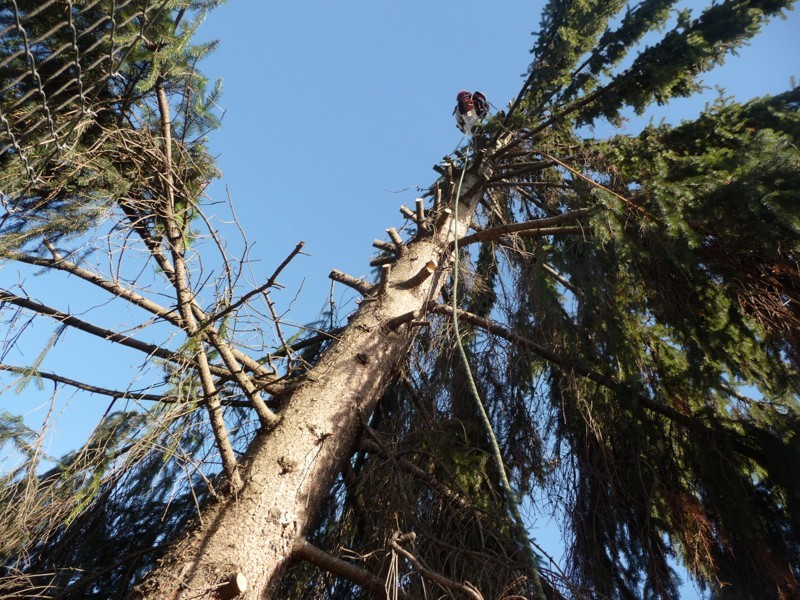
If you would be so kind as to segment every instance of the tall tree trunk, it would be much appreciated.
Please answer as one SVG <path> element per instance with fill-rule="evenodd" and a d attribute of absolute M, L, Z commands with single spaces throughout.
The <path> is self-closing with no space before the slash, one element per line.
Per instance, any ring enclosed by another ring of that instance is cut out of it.
<path fill-rule="evenodd" d="M 227 597 L 254 598 L 267 597 L 284 573 L 296 542 L 312 528 L 323 500 L 357 442 L 362 425 L 367 421 L 400 361 L 409 350 L 416 328 L 410 321 L 397 325 L 412 314 L 419 318 L 428 302 L 437 298 L 450 270 L 454 224 L 453 214 L 441 212 L 434 231 L 407 244 L 392 268 L 384 291 L 373 300 L 366 299 L 342 335 L 287 399 L 278 426 L 256 438 L 244 459 L 244 486 L 236 496 L 206 507 L 195 528 L 183 536 L 132 594 L 136 598 L 170 599 Z M 465 176 L 459 201 L 458 231 L 463 236 L 482 193 L 482 180 L 474 166 Z M 427 266 L 435 266 L 432 275 L 420 281 Z M 244 578 L 247 582 L 246 591 L 240 591 Z"/>

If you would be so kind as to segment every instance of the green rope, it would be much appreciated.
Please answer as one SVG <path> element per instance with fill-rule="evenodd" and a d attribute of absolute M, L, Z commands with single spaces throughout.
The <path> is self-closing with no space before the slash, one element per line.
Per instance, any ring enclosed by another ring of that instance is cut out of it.
<path fill-rule="evenodd" d="M 456 344 L 465 369 L 469 389 L 477 407 L 487 436 L 491 444 L 494 460 L 501 479 L 506 502 L 511 512 L 520 539 L 527 540 L 528 536 L 519 508 L 519 501 L 508 480 L 502 455 L 490 420 L 486 412 L 474 379 L 472 372 L 460 334 L 458 316 L 458 297 L 457 290 L 460 258 L 458 244 L 458 209 L 462 185 L 467 168 L 467 162 L 465 158 L 455 197 L 454 216 L 454 257 L 452 303 L 452 315 Z M 531 549 L 530 543 L 526 543 L 525 547 L 528 554 L 528 561 L 530 565 L 531 577 L 538 600 L 546 600 L 539 575 L 536 558 Z"/>

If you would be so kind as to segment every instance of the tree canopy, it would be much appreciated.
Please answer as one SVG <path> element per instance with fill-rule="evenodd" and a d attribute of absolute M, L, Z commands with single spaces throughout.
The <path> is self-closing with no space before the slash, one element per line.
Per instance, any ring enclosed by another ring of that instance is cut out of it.
<path fill-rule="evenodd" d="M 331 464 L 317 491 L 296 499 L 309 514 L 268 588 L 274 598 L 426 597 L 430 593 L 473 598 L 678 598 L 680 565 L 711 598 L 792 598 L 800 595 L 800 215 L 800 88 L 743 102 L 722 96 L 691 121 L 598 138 L 588 128 L 698 91 L 700 78 L 794 2 L 730 0 L 711 3 L 700 15 L 675 10 L 676 1 L 551 0 L 544 9 L 525 82 L 509 107 L 488 119 L 468 143 L 436 167 L 437 177 L 408 218 L 412 232 L 377 244 L 375 283 L 331 274 L 360 293 L 363 306 L 348 324 L 329 315 L 296 339 L 286 335 L 270 294 L 282 269 L 302 248 L 276 260 L 275 274 L 258 289 L 241 288 L 246 259 L 232 258 L 208 220 L 207 186 L 218 174 L 204 135 L 218 124 L 209 110 L 218 92 L 196 68 L 213 45 L 192 45 L 195 26 L 215 1 L 31 2 L 17 1 L 0 10 L 0 182 L 6 211 L 0 218 L 1 259 L 66 273 L 123 300 L 170 329 L 161 345 L 141 342 L 128 330 L 101 327 L 12 287 L 0 290 L 8 356 L 31 320 L 56 320 L 54 339 L 71 327 L 144 352 L 164 377 L 160 390 L 103 389 L 28 365 L 0 365 L 26 382 L 48 380 L 111 397 L 108 413 L 83 447 L 51 464 L 44 463 L 37 435 L 18 415 L 0 414 L 0 437 L 25 459 L 3 476 L 0 511 L 8 525 L 0 537 L 5 572 L 0 587 L 8 597 L 120 597 L 152 594 L 147 574 L 170 568 L 173 548 L 190 549 L 193 535 L 260 486 L 259 495 L 287 493 L 260 482 L 254 465 L 292 423 L 307 436 L 302 393 L 318 394 L 318 411 L 346 412 L 347 388 L 324 396 L 325 368 L 372 311 L 380 325 L 375 336 L 398 348 L 384 360 L 363 348 L 352 349 L 354 361 L 375 371 L 375 398 L 347 417 L 347 432 L 313 431 L 315 460 Z M 546 556 L 520 525 L 519 500 L 536 519 L 556 519 L 562 526 L 567 554 L 562 565 Z M 398 295 L 425 282 L 434 281 L 404 314 L 379 320 Z M 392 280 L 414 256 L 434 253 L 413 276 Z M 278 459 L 280 477 L 306 472 L 288 453 Z M 204 593 L 235 596 L 235 577 Z M 276 345 L 252 339 L 268 328 L 276 331 Z M 213 278 L 203 270 L 212 262 L 222 266 Z"/>

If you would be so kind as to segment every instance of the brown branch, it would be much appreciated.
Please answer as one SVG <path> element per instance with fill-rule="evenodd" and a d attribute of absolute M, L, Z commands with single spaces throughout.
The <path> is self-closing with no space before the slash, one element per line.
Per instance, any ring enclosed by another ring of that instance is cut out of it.
<path fill-rule="evenodd" d="M 283 262 L 277 268 L 274 272 L 264 284 L 243 295 L 235 302 L 221 311 L 209 316 L 204 316 L 202 322 L 197 325 L 200 329 L 204 328 L 209 324 L 226 316 L 241 306 L 253 297 L 272 287 L 277 287 L 277 278 L 283 270 L 301 251 L 305 244 L 305 242 L 301 240 Z"/>
<path fill-rule="evenodd" d="M 34 312 L 38 314 L 52 318 L 66 325 L 95 336 L 121 345 L 141 351 L 151 356 L 155 356 L 174 363 L 183 364 L 194 362 L 179 354 L 149 343 L 143 342 L 134 338 L 92 324 L 76 317 L 30 299 L 15 295 L 4 289 L 0 289 L 0 303 L 5 302 Z"/>
<path fill-rule="evenodd" d="M 340 327 L 327 332 L 323 331 L 302 340 L 291 345 L 287 348 L 280 348 L 268 356 L 276 358 L 287 357 L 290 351 L 295 353 L 317 343 L 320 343 L 327 340 L 336 340 L 338 335 L 344 331 L 345 327 Z"/>
<path fill-rule="evenodd" d="M 24 375 L 30 375 L 66 385 L 94 394 L 104 395 L 116 399 L 143 401 L 148 401 L 171 404 L 186 402 L 186 398 L 182 399 L 178 396 L 170 395 L 146 394 L 148 393 L 116 390 L 100 387 L 85 383 L 50 372 L 4 364 L 0 364 L 0 371 L 4 371 Z M 238 400 L 220 400 L 224 406 L 251 407 L 250 403 Z"/>
<path fill-rule="evenodd" d="M 446 589 L 454 590 L 462 593 L 474 600 L 484 600 L 482 594 L 469 583 L 459 583 L 430 570 L 424 567 L 420 561 L 412 554 L 403 548 L 402 549 L 401 543 L 413 542 L 417 535 L 412 532 L 408 534 L 402 534 L 397 530 L 393 535 L 390 544 L 394 551 L 404 557 L 421 576 L 438 585 Z"/>
<path fill-rule="evenodd" d="M 406 251 L 406 247 L 401 237 L 395 228 L 390 228 L 386 230 L 393 243 L 395 247 L 395 251 L 398 256 L 400 256 Z"/>
<path fill-rule="evenodd" d="M 438 265 L 432 260 L 426 263 L 415 275 L 405 281 L 393 285 L 396 287 L 402 289 L 410 289 L 419 286 L 431 276 Z"/>
<path fill-rule="evenodd" d="M 415 200 L 416 220 L 418 225 L 422 226 L 425 220 L 424 200 L 422 198 L 418 198 Z"/>
<path fill-rule="evenodd" d="M 174 271 L 173 283 L 176 293 L 179 310 L 183 320 L 183 327 L 190 338 L 195 338 L 198 332 L 197 323 L 194 312 L 195 298 L 188 284 L 189 279 L 184 256 L 185 247 L 184 236 L 188 219 L 184 218 L 183 225 L 179 228 L 175 211 L 174 184 L 172 170 L 172 143 L 169 108 L 163 79 L 160 75 L 156 82 L 156 89 L 161 122 L 161 132 L 163 137 L 165 158 L 164 171 L 166 186 L 167 204 L 163 220 L 167 233 Z M 233 490 L 242 488 L 243 482 L 238 471 L 238 462 L 227 432 L 217 388 L 211 374 L 209 361 L 201 339 L 198 339 L 198 349 L 196 355 L 199 378 L 206 398 L 205 403 L 216 444 L 228 482 Z"/>
<path fill-rule="evenodd" d="M 385 596 L 385 582 L 373 574 L 363 569 L 332 555 L 303 539 L 299 539 L 295 543 L 293 550 L 293 556 L 311 563 L 321 569 L 353 582 L 381 597 Z M 408 600 L 409 596 L 402 591 L 397 589 L 397 597 L 404 600 Z"/>
<path fill-rule="evenodd" d="M 180 318 L 173 309 L 168 309 L 137 293 L 113 281 L 107 279 L 99 275 L 63 258 L 50 243 L 45 243 L 54 255 L 54 259 L 32 256 L 17 252 L 11 252 L 4 254 L 5 258 L 26 264 L 60 270 L 72 274 L 125 300 L 177 326 L 181 326 Z"/>
<path fill-rule="evenodd" d="M 370 260 L 370 267 L 381 267 L 385 265 L 396 263 L 398 258 L 395 254 L 390 256 L 383 256 Z M 396 250 L 393 248 L 392 253 Z"/>
<path fill-rule="evenodd" d="M 334 269 L 329 273 L 329 278 L 354 289 L 366 297 L 370 296 L 373 289 L 372 285 L 362 279 L 357 279 L 340 271 Z"/>
<path fill-rule="evenodd" d="M 0 371 L 4 371 L 27 376 L 32 376 L 71 386 L 72 387 L 95 394 L 105 395 L 115 399 L 128 399 L 146 401 L 151 401 L 173 403 L 178 401 L 177 396 L 164 396 L 153 394 L 115 390 L 95 386 L 49 372 L 42 371 L 30 368 L 4 364 L 0 364 Z"/>
<path fill-rule="evenodd" d="M 396 248 L 394 244 L 381 240 L 375 239 L 372 244 L 375 248 L 389 252 L 394 253 L 396 252 Z"/>
<path fill-rule="evenodd" d="M 481 241 L 494 240 L 515 233 L 519 235 L 540 235 L 569 234 L 580 233 L 583 229 L 572 227 L 552 227 L 563 223 L 577 220 L 586 216 L 590 209 L 580 209 L 554 216 L 518 223 L 507 224 L 477 232 L 463 237 L 458 240 L 458 247 Z M 451 246 L 455 245 L 454 241 Z"/>
<path fill-rule="evenodd" d="M 276 425 L 279 421 L 279 417 L 271 410 L 267 406 L 254 383 L 244 372 L 240 364 L 236 359 L 229 345 L 222 340 L 218 334 L 209 332 L 208 336 L 211 343 L 218 351 L 220 355 L 234 379 L 244 392 L 258 416 L 261 424 L 266 429 L 270 429 Z"/>
<path fill-rule="evenodd" d="M 416 214 L 410 209 L 406 206 L 405 205 L 401 205 L 399 209 L 402 215 L 408 219 L 415 221 L 416 221 Z"/>

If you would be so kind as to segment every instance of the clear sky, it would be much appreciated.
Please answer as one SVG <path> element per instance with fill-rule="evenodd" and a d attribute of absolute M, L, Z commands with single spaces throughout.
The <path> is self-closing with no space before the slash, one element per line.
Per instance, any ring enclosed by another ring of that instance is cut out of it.
<path fill-rule="evenodd" d="M 301 239 L 309 256 L 296 259 L 280 280 L 287 288 L 273 297 L 293 322 L 304 323 L 314 320 L 328 298 L 330 268 L 337 268 L 355 276 L 369 276 L 372 239 L 385 237 L 384 229 L 403 225 L 398 209 L 401 204 L 412 206 L 419 188 L 427 188 L 437 177 L 430 168 L 462 141 L 451 114 L 458 90 L 481 90 L 500 109 L 516 96 L 529 63 L 529 53 L 544 1 L 407 0 L 270 2 L 261 0 L 233 0 L 211 13 L 199 33 L 199 40 L 220 39 L 220 47 L 200 68 L 211 78 L 222 77 L 224 93 L 219 105 L 226 111 L 221 130 L 211 135 L 211 146 L 225 177 L 210 190 L 218 198 L 229 192 L 252 249 L 253 283 L 261 283 Z M 704 80 L 710 86 L 721 85 L 739 99 L 787 90 L 792 76 L 800 76 L 800 15 L 795 9 L 787 20 L 775 20 L 747 47 Z M 69 332 L 42 368 L 122 388 L 143 359 L 131 353 L 109 355 L 86 338 Z M 73 399 L 47 450 L 54 455 L 75 447 L 91 429 L 105 406 L 104 399 Z M 64 291 L 54 298 L 52 280 L 32 278 L 29 271 L 22 273 L 31 290 L 42 290 L 43 300 L 80 313 L 88 308 L 76 281 L 61 284 Z M 22 398 L 1 397 L 0 408 L 18 413 L 23 402 L 32 425 L 45 416 L 51 390 L 49 386 L 41 393 L 30 387 Z M 671 122 L 695 116 L 717 93 L 712 89 L 701 97 L 678 101 L 650 113 Z M 347 292 L 338 287 L 334 297 L 344 314 L 356 308 Z M 0 286 L 9 287 L 21 276 L 8 266 L 0 272 Z M 125 323 L 129 315 L 108 316 L 107 326 Z M 643 122 L 639 118 L 627 125 L 627 133 L 636 133 Z M 31 352 L 8 362 L 32 360 Z M 235 237 L 235 228 L 223 228 L 223 233 Z M 706 2 L 692 1 L 685 5 L 701 7 Z M 61 392 L 62 399 L 72 398 L 71 392 Z"/>

